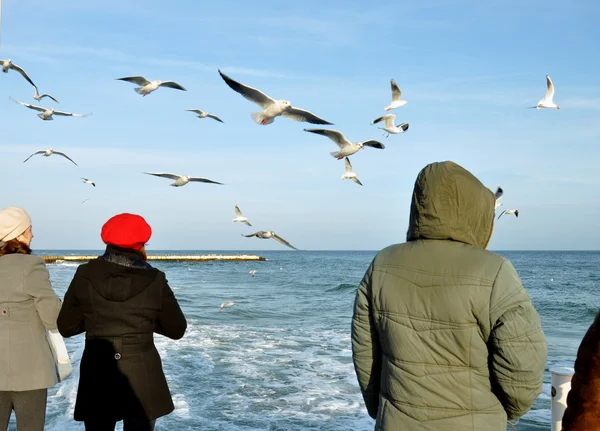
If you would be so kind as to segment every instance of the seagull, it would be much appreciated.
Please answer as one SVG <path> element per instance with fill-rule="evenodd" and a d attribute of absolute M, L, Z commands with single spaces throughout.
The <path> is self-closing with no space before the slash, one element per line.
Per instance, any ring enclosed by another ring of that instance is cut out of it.
<path fill-rule="evenodd" d="M 84 204 L 88 202 L 89 201 L 89 197 L 88 199 L 85 199 L 85 200 L 80 203 L 83 204 Z"/>
<path fill-rule="evenodd" d="M 256 236 L 257 238 L 264 239 L 273 239 L 284 245 L 285 245 L 295 250 L 299 250 L 293 246 L 287 241 L 273 232 L 274 231 L 259 231 L 249 235 L 241 235 L 247 237 L 252 237 Z"/>
<path fill-rule="evenodd" d="M 560 106 L 555 104 L 553 101 L 554 94 L 555 92 L 553 83 L 550 77 L 546 75 L 547 84 L 547 88 L 545 96 L 539 101 L 537 105 L 529 108 L 534 108 L 538 109 L 543 108 L 553 108 L 560 109 Z"/>
<path fill-rule="evenodd" d="M 389 137 L 389 133 L 394 134 L 404 133 L 409 127 L 409 123 L 402 123 L 395 127 L 394 122 L 397 115 L 391 114 L 387 114 L 372 121 L 371 124 L 375 124 L 384 121 L 384 128 L 378 128 L 385 131 L 383 135 L 387 132 L 387 137 Z"/>
<path fill-rule="evenodd" d="M 498 217 L 498 219 L 504 214 L 515 214 L 516 217 L 518 217 L 519 211 L 518 209 L 512 209 L 508 210 L 504 210 Z"/>
<path fill-rule="evenodd" d="M 392 103 L 388 106 L 384 108 L 387 111 L 391 111 L 389 110 L 394 109 L 405 105 L 408 102 L 405 100 L 401 100 L 401 92 L 394 79 L 391 79 L 392 101 Z"/>
<path fill-rule="evenodd" d="M 362 186 L 362 184 L 358 178 L 356 173 L 352 171 L 352 166 L 348 157 L 345 157 L 345 168 L 346 172 L 345 173 L 341 178 L 342 180 L 349 179 L 358 184 Z"/>
<path fill-rule="evenodd" d="M 92 181 L 86 178 L 81 177 L 81 178 L 85 184 L 90 184 L 94 186 L 95 188 L 95 183 Z"/>
<path fill-rule="evenodd" d="M 226 302 L 223 302 L 220 307 L 220 311 L 221 310 L 225 307 L 230 307 L 235 305 L 237 303 L 230 301 Z"/>
<path fill-rule="evenodd" d="M 222 123 L 224 122 L 218 117 L 214 115 L 198 109 L 190 109 L 192 110 L 187 110 L 185 111 L 192 112 L 198 114 L 198 118 L 207 118 L 205 117 L 211 118 Z"/>
<path fill-rule="evenodd" d="M 386 147 L 381 143 L 374 140 L 369 140 L 357 143 L 353 143 L 346 139 L 344 135 L 340 132 L 335 130 L 321 129 L 304 129 L 304 131 L 323 135 L 334 141 L 339 147 L 340 151 L 329 153 L 334 157 L 340 160 L 345 157 L 354 154 L 360 150 L 367 146 L 379 149 L 383 149 Z"/>
<path fill-rule="evenodd" d="M 236 218 L 233 219 L 233 222 L 240 222 L 245 224 L 249 226 L 253 226 L 248 222 L 248 219 L 244 216 L 243 215 L 238 206 L 236 204 L 235 208 Z"/>
<path fill-rule="evenodd" d="M 503 205 L 504 204 L 499 202 L 500 199 L 503 195 L 503 189 L 500 187 L 498 187 L 495 193 L 495 197 L 496 199 L 495 203 L 495 207 L 494 209 L 498 208 L 498 207 Z"/>
<path fill-rule="evenodd" d="M 22 162 L 24 163 L 28 161 L 33 156 L 38 154 L 42 154 L 46 157 L 48 157 L 54 154 L 56 154 L 62 156 L 72 162 L 73 164 L 77 165 L 77 163 L 75 162 L 63 152 L 53 150 L 51 147 L 50 149 L 38 151 L 32 154 L 26 159 Z"/>
<path fill-rule="evenodd" d="M 119 78 L 116 80 L 120 80 L 130 82 L 140 86 L 133 90 L 144 97 L 157 89 L 162 86 L 180 90 L 187 91 L 184 87 L 177 83 L 173 81 L 162 81 L 158 80 L 150 81 L 142 76 L 134 76 L 130 77 Z"/>
<path fill-rule="evenodd" d="M 193 177 L 186 175 L 180 175 L 169 173 L 163 173 L 143 172 L 146 174 L 171 179 L 176 181 L 170 185 L 174 187 L 180 187 L 185 185 L 189 182 L 198 182 L 209 183 L 223 185 L 225 184 L 218 182 L 202 177 Z"/>
<path fill-rule="evenodd" d="M 86 117 L 92 115 L 92 113 L 82 114 L 77 114 L 61 111 L 57 111 L 51 108 L 45 108 L 40 106 L 24 103 L 9 97 L 12 100 L 16 103 L 20 104 L 30 109 L 40 111 L 41 113 L 36 115 L 43 120 L 49 121 L 53 120 L 53 115 L 63 116 L 82 117 Z"/>
<path fill-rule="evenodd" d="M 14 70 L 22 75 L 31 85 L 35 87 L 35 86 L 34 82 L 33 82 L 22 68 L 13 63 L 11 59 L 6 59 L 8 60 L 0 60 L 0 64 L 2 68 L 2 72 L 7 73 L 8 73 L 9 68 L 10 69 Z"/>
<path fill-rule="evenodd" d="M 256 270 L 250 270 L 249 273 L 253 278 L 256 272 Z"/>
<path fill-rule="evenodd" d="M 242 84 L 230 78 L 219 70 L 219 73 L 228 86 L 240 94 L 247 99 L 257 104 L 263 108 L 263 112 L 257 112 L 251 113 L 251 116 L 257 124 L 262 125 L 272 124 L 274 118 L 281 115 L 296 121 L 302 122 L 306 122 L 314 124 L 331 125 L 332 123 L 326 121 L 308 111 L 299 108 L 293 107 L 288 100 L 274 100 L 259 90 Z"/>
<path fill-rule="evenodd" d="M 47 97 L 53 100 L 54 102 L 59 103 L 59 102 L 57 99 L 50 95 L 46 93 L 44 93 L 40 95 L 38 90 L 37 86 L 34 85 L 34 93 L 33 98 L 38 101 L 40 101 L 42 98 Z"/>

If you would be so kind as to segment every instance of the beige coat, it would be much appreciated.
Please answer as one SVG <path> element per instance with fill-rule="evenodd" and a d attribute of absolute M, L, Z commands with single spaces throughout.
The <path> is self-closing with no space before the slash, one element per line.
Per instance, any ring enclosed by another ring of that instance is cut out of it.
<path fill-rule="evenodd" d="M 42 258 L 30 255 L 18 254 L 0 256 L 0 391 L 20 391 L 40 389 L 52 387 L 58 382 L 53 357 L 47 341 L 45 329 L 56 329 L 58 316 L 62 303 L 51 287 L 48 271 Z"/>

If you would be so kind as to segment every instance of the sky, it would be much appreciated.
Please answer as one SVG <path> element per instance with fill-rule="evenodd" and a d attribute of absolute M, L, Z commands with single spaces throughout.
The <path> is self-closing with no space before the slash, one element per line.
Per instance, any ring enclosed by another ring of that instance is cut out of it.
<path fill-rule="evenodd" d="M 55 106 L 48 98 L 36 103 L 31 85 L 13 71 L 0 75 L 0 158 L 2 177 L 0 206 L 21 205 L 32 215 L 35 249 L 101 249 L 100 228 L 112 216 L 126 211 L 143 215 L 153 228 L 148 250 L 286 250 L 278 242 L 240 236 L 261 230 L 272 230 L 302 250 L 376 250 L 405 240 L 413 185 L 418 172 L 430 162 L 452 160 L 474 173 L 488 188 L 504 187 L 503 209 L 519 208 L 519 217 L 505 216 L 495 222 L 490 250 L 587 250 L 600 248 L 600 126 L 600 59 L 596 54 L 600 36 L 598 1 L 402 1 L 381 3 L 356 1 L 252 2 L 153 1 L 3 0 L 0 54 L 24 68 L 42 92 L 50 93 L 61 101 L 55 108 L 77 113 L 94 112 L 87 118 L 56 117 L 53 121 L 40 121 L 35 112 L 10 101 L 9 97 L 29 103 Z M 328 154 L 338 148 L 328 138 L 304 132 L 302 128 L 319 127 L 279 117 L 269 126 L 256 125 L 249 114 L 261 109 L 229 88 L 219 76 L 217 68 L 241 83 L 258 88 L 275 99 L 285 99 L 333 123 L 351 142 L 377 138 L 387 147 L 383 150 L 365 148 L 350 159 L 364 186 L 341 180 L 345 165 Z M 408 104 L 393 111 L 398 121 L 411 124 L 406 133 L 385 138 L 371 121 L 382 115 L 391 98 L 390 79 L 395 78 Z M 134 92 L 135 85 L 115 79 L 134 75 L 179 82 L 187 91 L 162 88 L 144 98 Z M 205 176 L 226 185 L 192 183 L 180 188 L 169 187 L 170 180 L 142 174 L 149 171 Z M 545 93 L 545 74 L 552 77 L 560 110 L 531 110 Z M 32 152 L 49 148 L 66 152 L 79 166 L 57 156 L 36 156 L 22 164 Z M 218 115 L 225 123 L 197 118 L 185 109 L 201 109 Z M 237 204 L 253 226 L 232 222 Z M 81 176 L 94 180 L 96 187 L 82 183 Z"/>

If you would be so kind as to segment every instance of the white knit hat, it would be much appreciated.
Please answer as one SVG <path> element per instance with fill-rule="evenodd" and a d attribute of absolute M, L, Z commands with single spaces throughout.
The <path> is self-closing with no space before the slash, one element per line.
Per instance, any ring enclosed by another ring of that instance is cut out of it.
<path fill-rule="evenodd" d="M 6 242 L 16 238 L 27 230 L 31 225 L 31 218 L 23 208 L 11 206 L 0 210 L 0 242 Z"/>

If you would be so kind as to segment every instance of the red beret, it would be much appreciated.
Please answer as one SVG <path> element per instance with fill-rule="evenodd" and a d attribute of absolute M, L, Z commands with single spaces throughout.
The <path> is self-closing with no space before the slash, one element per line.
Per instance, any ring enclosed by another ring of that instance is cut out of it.
<path fill-rule="evenodd" d="M 144 218 L 138 215 L 126 213 L 122 213 L 114 216 L 107 221 L 103 226 L 101 232 L 102 241 L 106 244 L 114 245 L 119 247 L 139 250 L 147 243 L 151 236 L 152 232 L 151 228 Z"/>

